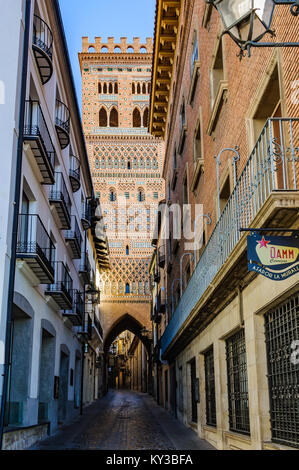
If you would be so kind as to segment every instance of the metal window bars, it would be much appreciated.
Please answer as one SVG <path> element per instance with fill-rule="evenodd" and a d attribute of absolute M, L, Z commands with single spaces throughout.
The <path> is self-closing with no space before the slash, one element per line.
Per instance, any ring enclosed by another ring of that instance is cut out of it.
<path fill-rule="evenodd" d="M 248 392 L 247 366 L 246 355 L 245 335 L 244 328 L 226 340 L 226 360 L 227 364 L 228 386 L 229 419 L 229 424 L 230 430 L 244 434 L 250 435 L 249 407 Z"/>
<path fill-rule="evenodd" d="M 291 360 L 294 350 L 292 347 L 293 342 L 299 339 L 299 295 L 298 293 L 279 305 L 265 315 L 265 330 L 267 353 L 269 394 L 270 400 L 270 413 L 272 437 L 272 441 L 278 443 L 299 448 L 299 410 L 298 406 L 299 384 L 298 377 L 299 367 L 295 360 Z"/>
<path fill-rule="evenodd" d="M 164 352 L 170 344 L 176 333 L 184 322 L 219 270 L 228 258 L 242 236 L 238 229 L 249 226 L 262 207 L 270 194 L 274 191 L 298 191 L 299 187 L 299 118 L 269 118 L 266 123 L 225 206 L 201 257 L 183 294 L 171 320 L 161 339 L 162 352 Z"/>
<path fill-rule="evenodd" d="M 205 387 L 206 409 L 206 424 L 210 426 L 216 427 L 217 423 L 216 416 L 216 408 L 215 387 L 215 383 L 214 360 L 214 355 L 213 348 L 210 348 L 204 355 L 205 379 Z"/>

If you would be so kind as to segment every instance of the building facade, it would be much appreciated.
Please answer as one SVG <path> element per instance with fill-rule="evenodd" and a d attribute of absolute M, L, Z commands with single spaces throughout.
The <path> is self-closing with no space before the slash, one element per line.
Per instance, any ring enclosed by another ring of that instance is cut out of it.
<path fill-rule="evenodd" d="M 125 37 L 117 44 L 112 37 L 105 44 L 100 37 L 96 37 L 94 44 L 84 37 L 82 51 L 79 55 L 82 77 L 83 104 L 82 102 L 83 126 L 88 150 L 89 160 L 96 196 L 100 199 L 104 217 L 104 222 L 109 241 L 111 270 L 101 273 L 101 305 L 106 352 L 108 352 L 111 343 L 120 332 L 129 328 L 140 337 L 142 328 L 150 328 L 149 308 L 150 304 L 150 289 L 148 271 L 153 249 L 151 243 L 156 210 L 158 201 L 164 198 L 164 184 L 161 174 L 163 166 L 163 146 L 160 139 L 152 136 L 148 133 L 152 61 L 152 41 L 149 37 L 143 45 L 137 37 L 130 45 Z"/>
<path fill-rule="evenodd" d="M 252 49 L 252 55 L 239 60 L 237 46 L 228 35 L 222 35 L 223 27 L 216 9 L 200 0 L 173 1 L 157 0 L 156 14 L 150 124 L 152 134 L 165 140 L 165 161 L 163 172 L 166 184 L 166 209 L 176 203 L 180 208 L 180 223 L 189 217 L 192 229 L 199 239 L 191 250 L 186 236 L 175 237 L 174 216 L 165 214 L 170 226 L 170 237 L 156 239 L 156 253 L 152 263 L 152 271 L 158 269 L 153 304 L 159 306 L 160 287 L 166 286 L 167 307 L 164 312 L 158 308 L 153 318 L 157 332 L 156 381 L 161 403 L 183 422 L 219 449 L 289 449 L 299 446 L 299 434 L 297 410 L 298 382 L 298 363 L 295 359 L 298 336 L 298 273 L 280 282 L 247 270 L 246 237 L 239 228 L 283 228 L 291 230 L 281 235 L 292 235 L 292 229 L 298 229 L 298 145 L 299 141 L 298 76 L 298 48 L 268 48 Z M 286 6 L 275 8 L 273 23 L 278 41 L 296 41 L 297 21 Z M 166 261 L 159 266 L 159 255 L 162 246 L 166 246 Z M 196 212 L 196 205 L 202 206 L 201 217 Z M 182 208 L 189 205 L 186 214 Z M 264 238 L 272 233 L 265 231 Z"/>
<path fill-rule="evenodd" d="M 16 33 L 11 49 L 12 55 L 4 79 L 6 86 L 6 101 L 1 111 L 1 132 L 6 152 L 1 171 L 5 190 L 1 195 L 1 225 L 6 235 L 1 238 L 1 368 L 5 362 L 5 350 L 10 351 L 8 384 L 5 405 L 3 449 L 18 449 L 27 447 L 78 414 L 84 405 L 98 397 L 98 376 L 102 375 L 95 365 L 103 345 L 99 308 L 96 304 L 93 296 L 100 284 L 99 266 L 107 266 L 108 252 L 105 235 L 100 239 L 95 236 L 95 224 L 100 218 L 100 211 L 96 212 L 98 202 L 95 198 L 68 54 L 58 1 L 16 1 L 11 11 L 6 11 L 1 20 L 1 30 L 10 36 L 11 20 Z M 11 253 L 11 231 L 15 204 L 17 212 L 16 261 L 12 313 L 11 341 L 6 342 L 8 284 Z M 15 189 L 16 167 L 19 163 L 20 186 Z M 13 193 L 19 191 L 20 205 L 16 204 Z M 21 139 L 20 152 L 21 160 L 17 160 L 19 135 Z M 88 372 L 91 381 L 85 380 Z M 89 361 L 92 365 L 87 372 Z"/>

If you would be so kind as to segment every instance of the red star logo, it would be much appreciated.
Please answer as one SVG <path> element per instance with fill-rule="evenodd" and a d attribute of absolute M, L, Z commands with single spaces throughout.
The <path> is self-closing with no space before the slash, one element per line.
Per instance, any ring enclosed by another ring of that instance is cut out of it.
<path fill-rule="evenodd" d="M 262 240 L 256 242 L 260 244 L 259 248 L 266 247 L 267 249 L 267 244 L 271 242 L 270 241 L 266 241 L 264 237 L 263 235 Z"/>

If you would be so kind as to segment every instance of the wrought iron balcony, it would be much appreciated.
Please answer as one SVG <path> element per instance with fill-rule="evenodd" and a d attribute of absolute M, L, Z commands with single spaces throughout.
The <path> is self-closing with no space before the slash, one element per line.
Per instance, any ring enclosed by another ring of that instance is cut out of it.
<path fill-rule="evenodd" d="M 157 268 L 154 273 L 154 282 L 158 284 L 160 281 L 160 272 L 159 268 Z"/>
<path fill-rule="evenodd" d="M 78 326 L 82 325 L 83 320 L 84 316 L 84 294 L 77 290 L 72 290 L 72 308 L 68 310 L 64 310 L 63 315 L 65 317 L 70 319 L 73 324 L 73 325 Z"/>
<path fill-rule="evenodd" d="M 91 279 L 91 267 L 89 259 L 88 254 L 86 251 L 83 255 L 83 259 L 81 259 L 81 261 L 79 269 L 79 273 L 82 277 L 83 281 L 84 279 L 85 284 L 89 284 Z"/>
<path fill-rule="evenodd" d="M 299 118 L 273 118 L 268 119 L 244 168 L 217 223 L 187 286 L 173 315 L 170 322 L 161 339 L 162 354 L 165 352 L 200 299 L 228 258 L 240 240 L 242 236 L 239 230 L 242 227 L 249 227 L 264 206 L 270 195 L 278 191 L 282 194 L 291 191 L 299 191 L 299 173 L 298 169 L 299 153 Z"/>
<path fill-rule="evenodd" d="M 66 105 L 59 100 L 56 100 L 55 123 L 55 125 L 58 137 L 60 143 L 61 149 L 65 149 L 69 145 L 70 139 L 70 114 L 69 110 Z"/>
<path fill-rule="evenodd" d="M 86 200 L 82 205 L 82 209 L 81 222 L 84 230 L 88 230 L 91 226 L 92 218 L 92 208 L 89 200 Z"/>
<path fill-rule="evenodd" d="M 91 340 L 92 336 L 92 320 L 89 314 L 85 314 L 85 318 L 82 325 L 79 327 L 78 334 L 83 336 L 85 340 Z"/>
<path fill-rule="evenodd" d="M 26 144 L 30 145 L 33 154 L 42 176 L 42 184 L 54 184 L 55 180 L 54 173 L 55 155 L 55 151 L 39 102 L 30 100 L 25 102 L 24 128 L 23 139 Z"/>
<path fill-rule="evenodd" d="M 46 295 L 51 296 L 62 310 L 68 310 L 72 308 L 73 302 L 73 297 L 72 292 L 73 282 L 66 267 L 64 263 L 59 261 L 60 262 L 55 262 L 55 274 L 54 283 L 48 286 L 45 292 Z"/>
<path fill-rule="evenodd" d="M 100 321 L 97 317 L 98 316 L 94 315 L 93 325 L 96 329 L 101 338 L 103 339 L 103 331 Z"/>
<path fill-rule="evenodd" d="M 49 199 L 50 205 L 55 206 L 57 214 L 61 224 L 61 229 L 65 229 L 69 230 L 71 227 L 71 202 L 68 190 L 67 189 L 64 178 L 62 173 L 58 172 L 55 172 L 55 183 L 49 190 Z"/>
<path fill-rule="evenodd" d="M 81 171 L 80 168 L 80 160 L 76 157 L 72 155 L 71 157 L 70 155 L 70 161 L 69 176 L 73 192 L 77 192 L 80 188 L 81 187 L 80 176 Z"/>
<path fill-rule="evenodd" d="M 34 14 L 33 25 L 33 30 L 32 47 L 35 58 L 39 72 L 42 84 L 46 84 L 52 76 L 53 72 L 52 58 L 53 48 L 53 36 L 51 31 L 48 25 L 38 16 Z"/>
<path fill-rule="evenodd" d="M 82 237 L 80 229 L 75 215 L 71 215 L 71 229 L 64 232 L 66 242 L 68 243 L 71 249 L 73 259 L 81 259 L 81 255 Z"/>
<path fill-rule="evenodd" d="M 54 280 L 54 269 L 55 247 L 51 239 L 38 215 L 19 214 L 17 246 L 17 258 L 25 261 L 39 280 L 41 284 L 51 284 Z"/>
<path fill-rule="evenodd" d="M 162 292 L 160 291 L 157 296 L 157 311 L 162 314 L 166 312 L 166 302 L 165 291 Z"/>

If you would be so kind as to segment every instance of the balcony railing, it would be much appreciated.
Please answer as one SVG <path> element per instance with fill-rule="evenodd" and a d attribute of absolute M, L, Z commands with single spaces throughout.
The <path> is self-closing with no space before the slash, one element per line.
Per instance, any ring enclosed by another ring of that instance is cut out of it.
<path fill-rule="evenodd" d="M 55 247 L 51 239 L 38 215 L 19 214 L 17 246 L 17 258 L 25 260 L 31 269 L 39 280 L 41 284 L 51 284 L 54 280 L 54 269 Z"/>
<path fill-rule="evenodd" d="M 83 256 L 83 260 L 82 258 L 81 261 L 79 268 L 79 273 L 82 277 L 86 285 L 90 283 L 91 275 L 91 267 L 87 251 Z"/>
<path fill-rule="evenodd" d="M 72 155 L 70 157 L 70 161 L 69 176 L 73 192 L 77 192 L 80 188 L 81 187 L 80 178 L 80 172 L 81 174 L 80 165 L 80 160 L 76 157 Z"/>
<path fill-rule="evenodd" d="M 63 310 L 68 310 L 72 308 L 73 302 L 73 297 L 72 292 L 73 286 L 73 282 L 65 265 L 63 262 L 55 262 L 55 276 L 54 283 L 48 286 L 45 294 L 52 297 L 60 308 Z"/>
<path fill-rule="evenodd" d="M 49 190 L 49 200 L 50 204 L 55 206 L 57 213 L 59 219 L 61 224 L 61 229 L 65 229 L 69 230 L 71 227 L 71 202 L 70 198 L 63 175 L 63 174 L 59 172 L 55 172 L 55 183 Z"/>
<path fill-rule="evenodd" d="M 46 84 L 50 79 L 53 73 L 52 57 L 53 51 L 53 36 L 51 31 L 48 25 L 38 16 L 34 14 L 33 26 L 33 30 L 32 47 L 39 71 L 42 84 Z"/>
<path fill-rule="evenodd" d="M 268 119 L 220 217 L 187 286 L 173 315 L 168 326 L 161 339 L 162 354 L 164 353 L 185 321 L 220 269 L 228 258 L 242 236 L 238 230 L 242 227 L 249 227 L 271 193 L 275 191 L 299 191 L 299 118 L 273 118 Z"/>
<path fill-rule="evenodd" d="M 71 215 L 71 226 L 70 230 L 65 231 L 65 239 L 66 241 L 69 245 L 71 249 L 73 259 L 80 259 L 81 257 L 82 236 L 81 233 L 77 219 L 75 215 Z"/>
<path fill-rule="evenodd" d="M 86 200 L 82 205 L 82 209 L 81 222 L 84 230 L 88 230 L 91 226 L 92 216 L 92 208 L 89 200 Z"/>
<path fill-rule="evenodd" d="M 64 149 L 69 145 L 70 139 L 70 114 L 69 110 L 66 105 L 59 100 L 56 100 L 55 124 L 57 133 L 61 148 Z"/>
<path fill-rule="evenodd" d="M 74 289 L 73 291 L 72 289 L 72 308 L 68 310 L 64 310 L 63 315 L 64 316 L 70 319 L 73 324 L 73 325 L 78 326 L 82 325 L 83 320 L 84 316 L 84 294 L 79 291 Z"/>
<path fill-rule="evenodd" d="M 55 150 L 50 135 L 45 119 L 38 101 L 29 100 L 25 102 L 24 131 L 23 136 L 24 142 L 30 146 L 33 154 L 42 176 L 42 180 L 43 184 L 53 184 L 55 180 L 54 176 Z"/>

